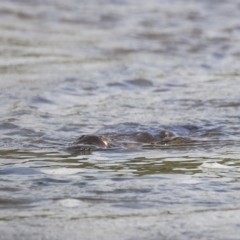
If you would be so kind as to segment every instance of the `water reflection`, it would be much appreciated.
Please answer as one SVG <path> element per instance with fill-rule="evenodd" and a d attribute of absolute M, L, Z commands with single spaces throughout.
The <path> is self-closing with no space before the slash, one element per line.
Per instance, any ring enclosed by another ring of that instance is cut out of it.
<path fill-rule="evenodd" d="M 239 132 L 239 25 L 239 2 L 234 0 L 222 1 L 175 1 L 141 0 L 119 1 L 111 0 L 71 1 L 53 0 L 49 1 L 13 0 L 1 0 L 0 5 L 0 143 L 0 232 L 3 239 L 32 239 L 37 237 L 47 239 L 220 239 L 238 239 L 239 233 Z M 77 145 L 74 151 L 67 149 L 82 135 L 95 135 L 110 139 L 111 147 L 93 149 L 97 151 L 80 151 Z M 170 132 L 166 137 L 159 133 Z M 173 142 L 171 137 L 175 137 L 179 141 Z"/>

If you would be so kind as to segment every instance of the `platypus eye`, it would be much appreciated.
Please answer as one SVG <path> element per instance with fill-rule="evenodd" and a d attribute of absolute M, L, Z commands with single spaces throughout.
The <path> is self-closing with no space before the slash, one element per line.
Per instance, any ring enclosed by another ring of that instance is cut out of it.
<path fill-rule="evenodd" d="M 165 137 L 170 137 L 171 134 L 167 131 L 164 132 Z"/>
<path fill-rule="evenodd" d="M 173 133 L 168 131 L 164 131 L 164 133 L 163 137 L 165 138 L 169 138 L 174 137 L 174 134 Z"/>

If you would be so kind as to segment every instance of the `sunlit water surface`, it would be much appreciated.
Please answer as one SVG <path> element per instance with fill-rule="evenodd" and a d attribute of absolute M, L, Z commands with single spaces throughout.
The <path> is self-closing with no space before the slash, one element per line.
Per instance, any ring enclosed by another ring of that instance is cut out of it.
<path fill-rule="evenodd" d="M 239 0 L 208 1 L 172 0 L 167 1 L 141 0 L 118 1 L 113 0 L 91 1 L 70 0 L 34 1 L 29 0 L 15 1 L 1 0 L 0 5 L 0 185 L 0 239 L 47 239 L 51 240 L 72 239 L 239 239 L 240 231 L 240 141 L 239 137 L 240 115 L 240 43 Z M 136 149 L 113 149 L 75 154 L 66 150 L 69 145 L 82 134 L 92 134 L 107 127 L 119 134 L 132 124 L 149 132 L 161 128 L 190 139 L 193 143 Z"/>

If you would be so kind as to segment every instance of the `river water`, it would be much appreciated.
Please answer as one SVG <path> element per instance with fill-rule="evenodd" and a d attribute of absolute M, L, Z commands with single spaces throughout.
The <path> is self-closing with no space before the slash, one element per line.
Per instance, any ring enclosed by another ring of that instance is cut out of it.
<path fill-rule="evenodd" d="M 174 0 L 90 0 L 53 0 L 49 1 L 13 0 L 1 0 L 0 5 L 0 213 L 0 239 L 47 239 L 51 240 L 72 239 L 235 239 L 239 239 L 240 231 L 240 129 L 240 43 L 239 0 L 208 1 Z M 123 148 L 89 152 L 75 153 L 66 150 L 82 134 L 107 133 L 121 134 L 132 130 L 154 134 L 158 129 L 170 131 L 175 135 L 190 139 L 190 143 L 133 149 Z"/>

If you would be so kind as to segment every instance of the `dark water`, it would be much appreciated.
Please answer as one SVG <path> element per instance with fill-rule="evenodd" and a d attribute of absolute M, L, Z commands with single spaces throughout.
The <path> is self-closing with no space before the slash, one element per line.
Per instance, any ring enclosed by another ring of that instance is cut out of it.
<path fill-rule="evenodd" d="M 0 239 L 57 239 L 239 239 L 240 230 L 240 150 L 240 93 L 240 26 L 239 17 L 240 5 L 238 0 L 222 1 L 159 0 L 139 1 L 95 0 L 88 1 L 70 0 L 33 1 L 29 0 L 15 1 L 1 0 L 0 5 L 0 207 Z M 90 152 L 72 152 L 67 150 L 79 136 L 94 134 L 116 138 L 117 149 L 113 148 Z M 133 136 L 140 132 L 155 135 L 166 130 L 176 137 L 187 138 L 189 142 L 174 144 L 168 143 L 153 145 L 141 142 L 137 147 L 131 145 L 137 141 Z"/>

